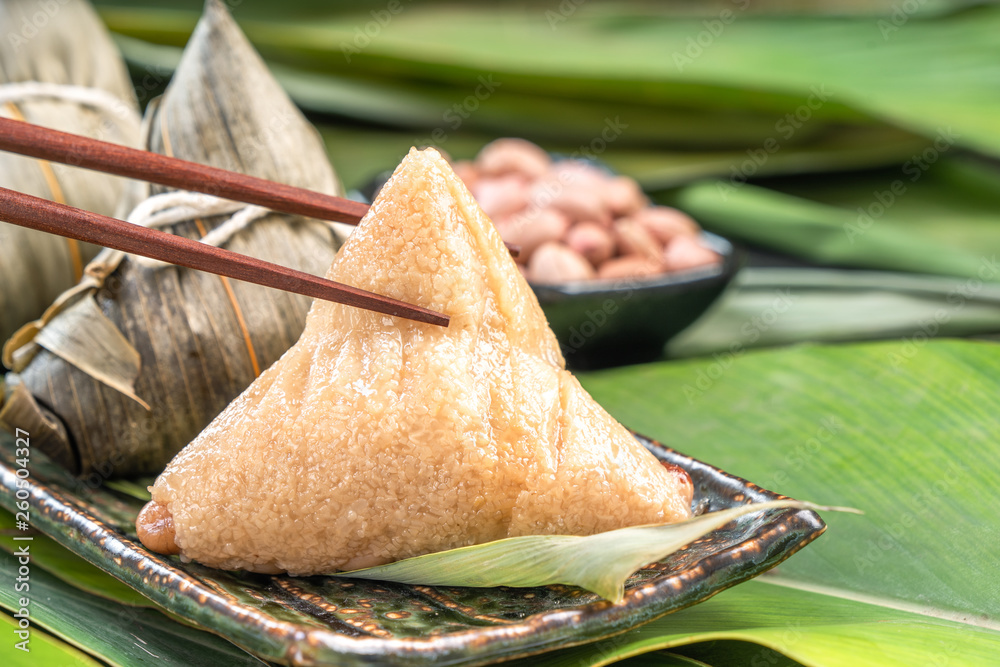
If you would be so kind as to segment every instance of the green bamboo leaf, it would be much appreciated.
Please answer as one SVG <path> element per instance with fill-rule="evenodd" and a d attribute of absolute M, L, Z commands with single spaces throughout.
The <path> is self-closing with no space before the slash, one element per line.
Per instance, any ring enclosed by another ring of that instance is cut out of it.
<path fill-rule="evenodd" d="M 522 536 L 415 557 L 380 566 L 338 574 L 342 577 L 382 580 L 422 585 L 489 587 L 501 586 L 526 587 L 560 584 L 579 586 L 614 602 L 622 601 L 626 579 L 644 565 L 661 560 L 672 553 L 741 516 L 770 509 L 792 508 L 820 510 L 847 509 L 823 507 L 795 500 L 778 500 L 746 505 L 703 515 L 680 523 L 631 527 L 588 536 L 544 535 Z"/>
<path fill-rule="evenodd" d="M 33 565 L 37 565 L 69 585 L 91 594 L 130 606 L 154 607 L 152 602 L 130 587 L 63 547 L 47 536 L 36 533 L 31 541 L 30 548 Z M 14 515 L 0 507 L 0 533 L 7 535 L 17 535 Z M 11 553 L 23 544 L 4 538 L 0 543 L 0 548 Z"/>
<path fill-rule="evenodd" d="M 748 349 L 804 342 L 836 342 L 893 338 L 918 335 L 957 336 L 981 335 L 1000 331 L 1000 285 L 988 283 L 972 290 L 967 279 L 875 271 L 779 268 L 746 268 L 738 274 L 730 288 L 703 317 L 668 343 L 667 354 L 673 358 L 737 352 L 741 354 Z"/>
<path fill-rule="evenodd" d="M 795 661 L 779 652 L 762 645 L 745 641 L 727 640 L 717 640 L 694 643 L 669 649 L 670 654 L 684 657 L 712 667 L 745 667 L 749 665 L 766 665 L 770 667 L 803 667 L 802 663 Z M 620 663 L 625 667 L 631 667 L 636 658 Z M 659 655 L 665 652 L 661 650 L 653 655 Z"/>
<path fill-rule="evenodd" d="M 35 665 L 57 665 L 61 667 L 101 667 L 99 663 L 71 646 L 38 629 L 32 629 L 29 638 L 29 642 L 25 647 L 28 651 L 22 651 L 15 645 L 22 640 L 13 633 L 20 629 L 17 620 L 5 614 L 0 613 L 0 621 L 5 628 L 4 637 L 9 640 L 0 643 L 0 659 L 6 665 L 30 664 Z"/>
<path fill-rule="evenodd" d="M 1000 251 L 1000 228 L 997 211 L 1000 204 L 1000 173 L 995 168 L 965 159 L 946 156 L 916 175 L 906 165 L 872 174 L 815 177 L 784 185 L 780 191 L 747 184 L 734 186 L 731 181 L 705 182 L 686 187 L 674 200 L 712 231 L 818 263 L 957 276 L 1000 282 L 1000 270 L 993 259 Z"/>
<path fill-rule="evenodd" d="M 767 579 L 802 589 L 867 602 L 883 608 L 910 610 L 929 619 L 953 620 L 972 628 L 1000 629 L 1000 586 L 995 549 L 1000 542 L 1000 529 L 992 500 L 1000 483 L 997 451 L 1000 440 L 1000 345 L 933 339 L 923 332 L 894 342 L 833 346 L 810 346 L 720 355 L 706 359 L 655 364 L 582 375 L 581 382 L 617 419 L 737 475 L 789 496 L 816 495 L 866 511 L 864 517 L 829 516 L 830 535 L 781 566 L 780 574 Z"/>
<path fill-rule="evenodd" d="M 588 2 L 552 26 L 543 5 L 530 12 L 519 6 L 460 6 L 435 3 L 408 7 L 377 32 L 377 37 L 356 44 L 357 32 L 373 20 L 368 13 L 316 16 L 307 21 L 247 20 L 243 25 L 257 46 L 269 59 L 326 73 L 395 81 L 422 81 L 431 86 L 455 85 L 467 95 L 483 72 L 494 73 L 504 86 L 490 102 L 506 95 L 536 95 L 583 100 L 614 100 L 619 108 L 699 109 L 704 112 L 743 109 L 771 116 L 765 134 L 743 144 L 744 148 L 775 134 L 775 125 L 821 89 L 823 100 L 790 135 L 834 121 L 889 123 L 933 138 L 942 128 L 953 127 L 961 145 L 996 154 L 1000 149 L 996 110 L 1000 104 L 1000 92 L 993 84 L 1000 72 L 996 34 L 1000 21 L 1000 8 L 983 7 L 955 13 L 932 22 L 910 16 L 881 18 L 751 17 L 736 11 L 715 38 L 700 19 L 679 19 L 642 6 L 613 9 Z M 180 45 L 192 21 L 177 13 L 115 9 L 103 13 L 112 28 L 132 36 Z M 358 50 L 345 58 L 344 46 Z M 699 38 L 708 46 L 690 47 Z"/>
<path fill-rule="evenodd" d="M 118 492 L 144 502 L 151 500 L 151 495 L 148 489 L 155 481 L 155 477 L 143 477 L 145 478 L 125 479 L 116 479 L 104 481 L 104 485 Z"/>
<path fill-rule="evenodd" d="M 117 604 L 66 585 L 41 568 L 30 566 L 29 613 L 34 628 L 41 628 L 113 666 L 130 666 L 140 664 L 173 665 L 180 667 L 203 664 L 237 667 L 265 664 L 235 646 L 212 634 L 173 621 L 155 610 Z M 14 582 L 19 568 L 17 559 L 3 551 L 0 555 L 0 578 L 6 582 Z M 14 591 L 14 585 L 0 586 L 0 607 L 15 611 L 19 609 L 20 599 L 26 593 Z"/>
<path fill-rule="evenodd" d="M 926 146 L 924 139 L 890 129 L 873 128 L 865 133 L 852 135 L 834 132 L 822 140 L 801 146 L 790 146 L 773 156 L 760 170 L 760 174 L 802 173 L 817 170 L 834 170 L 894 164 Z M 355 188 L 366 184 L 372 177 L 396 165 L 411 147 L 427 144 L 431 137 L 427 130 L 395 130 L 347 125 L 341 126 L 327 124 L 319 126 L 331 159 L 348 188 Z M 709 177 L 729 175 L 731 167 L 747 159 L 745 151 L 673 151 L 666 149 L 617 147 L 600 156 L 615 171 L 636 178 L 645 189 L 654 190 L 681 185 Z M 450 132 L 435 144 L 444 149 L 455 159 L 469 159 L 496 136 L 468 130 Z M 580 150 L 580 144 L 543 140 L 544 147 L 556 153 L 571 155 Z"/>
<path fill-rule="evenodd" d="M 785 667 L 907 667 L 939 663 L 951 667 L 978 667 L 993 663 L 1000 648 L 1000 632 L 972 627 L 965 624 L 855 601 L 768 584 L 772 577 L 766 576 L 723 592 L 708 601 L 657 620 L 624 635 L 584 646 L 508 663 L 512 667 L 602 667 L 613 664 L 630 665 L 628 658 L 666 649 L 722 667 L 772 666 Z"/>
<path fill-rule="evenodd" d="M 622 667 L 717 667 L 704 662 L 671 652 L 661 651 L 648 654 L 631 659 L 621 663 Z"/>

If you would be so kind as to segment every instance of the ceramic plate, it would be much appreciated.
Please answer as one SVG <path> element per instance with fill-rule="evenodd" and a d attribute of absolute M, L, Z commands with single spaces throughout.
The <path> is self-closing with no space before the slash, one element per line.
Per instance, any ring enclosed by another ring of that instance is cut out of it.
<path fill-rule="evenodd" d="M 532 589 L 427 587 L 322 577 L 293 578 L 223 572 L 148 552 L 137 540 L 132 523 L 143 502 L 101 486 L 92 488 L 47 461 L 41 451 L 33 451 L 30 463 L 30 514 L 33 526 L 170 611 L 206 627 L 264 659 L 292 665 L 480 665 L 603 639 L 696 603 L 771 568 L 819 536 L 826 526 L 813 511 L 773 510 L 743 517 L 631 577 L 624 602 L 614 605 L 585 591 L 561 585 Z M 695 504 L 708 511 L 781 497 L 638 435 L 638 439 L 662 461 L 687 469 L 695 483 Z M 13 438 L 0 434 L 0 503 L 13 512 L 16 479 L 13 462 Z"/>

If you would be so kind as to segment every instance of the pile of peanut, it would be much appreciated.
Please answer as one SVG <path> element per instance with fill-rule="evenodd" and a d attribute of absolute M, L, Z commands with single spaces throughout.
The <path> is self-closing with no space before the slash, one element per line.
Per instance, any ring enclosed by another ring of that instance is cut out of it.
<path fill-rule="evenodd" d="M 553 161 L 543 149 L 524 139 L 503 138 L 485 146 L 473 161 L 458 161 L 453 166 L 507 242 L 521 247 L 517 262 L 529 282 L 544 284 L 596 279 L 607 280 L 648 277 L 722 262 L 718 254 L 699 243 L 700 228 L 691 217 L 671 207 L 651 206 L 634 179 L 613 175 L 582 160 Z"/>

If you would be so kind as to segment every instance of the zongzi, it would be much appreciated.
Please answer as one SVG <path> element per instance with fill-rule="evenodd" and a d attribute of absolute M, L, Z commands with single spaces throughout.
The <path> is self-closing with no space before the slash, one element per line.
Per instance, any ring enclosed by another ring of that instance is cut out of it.
<path fill-rule="evenodd" d="M 527 534 L 589 534 L 632 525 L 675 521 L 689 517 L 693 485 L 685 472 L 665 468 L 587 394 L 565 367 L 559 347 L 532 292 L 509 255 L 497 230 L 447 163 L 435 150 L 413 151 L 402 162 L 331 266 L 326 277 L 449 314 L 451 326 L 441 328 L 323 302 L 314 302 L 301 338 L 168 465 L 152 488 L 152 499 L 136 522 L 139 535 L 146 547 L 221 568 L 304 575 L 365 567 L 451 548 Z"/>
<path fill-rule="evenodd" d="M 45 452 L 66 467 L 87 475 L 94 484 L 113 476 L 156 473 L 267 367 L 292 345 L 301 332 L 310 301 L 304 297 L 175 266 L 152 266 L 141 259 L 106 250 L 88 266 L 83 282 L 48 312 L 54 314 L 34 337 L 5 349 L 16 372 L 8 375 L 8 398 L 0 419 L 53 432 L 45 442 Z M 318 134 L 282 90 L 222 4 L 213 0 L 196 28 L 164 96 L 147 108 L 145 149 L 331 194 L 340 194 L 340 187 Z M 260 209 L 254 222 L 233 230 L 225 244 L 228 249 L 317 275 L 328 268 L 339 242 L 329 224 L 292 215 L 271 213 Z M 128 209 L 149 210 L 156 201 L 180 217 L 162 230 L 202 240 L 249 210 L 216 216 L 212 198 L 151 187 L 130 199 Z"/>
<path fill-rule="evenodd" d="M 0 116 L 132 146 L 139 145 L 139 113 L 125 64 L 102 23 L 86 0 L 62 0 L 57 3 L 40 3 L 35 0 L 4 0 L 0 6 Z M 0 344 L 26 323 L 39 317 L 56 296 L 80 279 L 85 264 L 99 252 L 97 247 L 0 222 Z M 113 216 L 125 186 L 124 179 L 0 151 L 0 186 L 103 214 Z"/>

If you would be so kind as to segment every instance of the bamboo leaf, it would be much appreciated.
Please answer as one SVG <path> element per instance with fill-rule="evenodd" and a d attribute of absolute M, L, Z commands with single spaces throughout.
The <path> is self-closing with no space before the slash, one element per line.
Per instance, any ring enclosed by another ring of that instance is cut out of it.
<path fill-rule="evenodd" d="M 102 253 L 88 268 L 88 277 L 95 283 L 93 298 L 49 319 L 22 356 L 9 348 L 6 353 L 17 365 L 17 381 L 66 426 L 58 460 L 103 477 L 158 473 L 166 462 L 291 345 L 301 332 L 310 301 L 305 297 L 178 267 L 150 267 L 115 253 Z M 146 149 L 333 194 L 341 190 L 317 133 L 285 95 L 220 1 L 207 3 L 205 15 L 162 99 L 147 109 Z M 327 269 L 338 246 L 335 233 L 324 223 L 291 215 L 269 214 L 237 233 L 225 243 L 233 251 L 318 275 Z M 172 225 L 170 232 L 196 240 L 224 223 L 227 216 L 194 217 Z M 130 209 L 148 193 L 140 189 L 124 204 Z"/>
<path fill-rule="evenodd" d="M 0 5 L 0 33 L 6 36 L 0 43 L 0 84 L 4 89 L 4 98 L 0 103 L 0 115 L 64 131 L 131 145 L 138 144 L 138 116 L 135 99 L 124 62 L 92 7 L 84 0 L 66 0 L 39 15 L 39 5 L 29 0 L 7 0 Z M 100 250 L 95 246 L 11 225 L 0 223 L 0 248 L 4 249 L 0 267 L 0 342 L 4 341 L 22 325 L 40 316 L 53 299 L 80 279 L 84 265 Z M 0 186 L 107 215 L 113 215 L 126 182 L 117 177 L 2 152 L 0 156 Z M 59 97 L 51 91 L 65 91 L 64 86 L 76 86 L 108 99 L 108 108 Z M 51 87 L 45 95 L 39 92 L 38 83 Z"/>
<path fill-rule="evenodd" d="M 435 142 L 427 130 L 393 130 L 365 127 L 324 124 L 319 126 L 333 162 L 348 189 L 363 186 L 378 174 L 397 164 L 411 147 L 434 143 L 445 150 L 455 159 L 471 158 L 496 136 L 472 131 L 455 131 Z M 873 128 L 862 133 L 829 133 L 824 139 L 801 146 L 790 146 L 772 156 L 758 173 L 762 175 L 872 167 L 893 164 L 926 147 L 925 139 L 890 129 Z M 646 190 L 654 190 L 681 185 L 713 176 L 729 176 L 731 166 L 746 160 L 745 150 L 699 150 L 675 151 L 664 148 L 617 147 L 600 156 L 615 171 L 635 177 Z M 570 155 L 581 150 L 580 144 L 543 140 L 545 148 L 555 153 Z"/>
<path fill-rule="evenodd" d="M 212 634 L 191 628 L 171 620 L 155 610 L 116 604 L 64 584 L 40 567 L 34 567 L 30 573 L 30 613 L 33 626 L 42 628 L 69 643 L 114 666 L 127 666 L 150 663 L 183 667 L 199 664 L 208 664 L 232 667 L 265 664 L 233 645 Z M 17 576 L 18 564 L 13 556 L 3 551 L 0 555 L 0 574 L 5 582 L 13 582 Z M 0 587 L 0 606 L 16 612 L 22 593 L 16 593 L 13 585 Z"/>
<path fill-rule="evenodd" d="M 517 537 L 420 556 L 380 566 L 338 574 L 344 577 L 383 580 L 422 585 L 489 587 L 501 586 L 526 587 L 560 584 L 579 586 L 617 603 L 624 597 L 624 581 L 643 565 L 657 561 L 741 516 L 770 509 L 794 508 L 803 509 L 831 509 L 792 499 L 751 504 L 707 514 L 678 523 L 625 528 L 589 536 L 539 535 Z"/>
<path fill-rule="evenodd" d="M 144 502 L 151 500 L 151 495 L 148 489 L 155 481 L 155 477 L 145 477 L 147 478 L 127 479 L 117 479 L 109 480 L 104 483 L 107 487 L 126 495 Z"/>
<path fill-rule="evenodd" d="M 956 336 L 980 335 L 1000 331 L 1000 285 L 984 284 L 974 290 L 967 279 L 901 273 L 849 270 L 772 268 L 745 268 L 736 276 L 731 287 L 703 317 L 668 343 L 666 352 L 673 358 L 737 352 L 741 354 L 748 349 L 806 342 L 836 342 L 906 337 L 917 335 Z"/>
<path fill-rule="evenodd" d="M 816 177 L 782 185 L 782 191 L 747 184 L 735 188 L 729 181 L 703 182 L 681 190 L 675 201 L 712 231 L 818 263 L 948 275 L 1000 282 L 1000 270 L 993 259 L 1000 250 L 1000 229 L 997 212 L 1000 201 L 1000 173 L 993 167 L 964 159 L 944 157 L 913 182 L 904 167 L 870 174 Z"/>
<path fill-rule="evenodd" d="M 30 548 L 32 565 L 41 567 L 68 585 L 73 586 L 81 590 L 125 605 L 154 607 L 149 600 L 130 587 L 69 551 L 45 535 L 38 534 L 31 537 Z M 8 511 L 0 507 L 0 533 L 7 535 L 17 535 L 15 517 Z M 24 544 L 3 538 L 0 542 L 0 548 L 11 553 Z"/>
<path fill-rule="evenodd" d="M 29 643 L 25 645 L 26 651 L 22 651 L 15 645 L 21 641 L 15 633 L 19 628 L 17 620 L 6 614 L 0 614 L 0 620 L 7 630 L 3 634 L 11 640 L 0 643 L 0 657 L 6 665 L 18 665 L 22 661 L 30 658 L 31 664 L 40 665 L 58 665 L 62 667 L 102 667 L 99 663 L 73 647 L 46 633 L 35 629 L 31 630 Z"/>
<path fill-rule="evenodd" d="M 600 667 L 613 664 L 629 665 L 627 658 L 667 649 L 727 667 L 763 665 L 822 667 L 908 667 L 938 663 L 956 667 L 977 667 L 992 663 L 1000 645 L 1000 632 L 842 598 L 791 589 L 766 583 L 771 578 L 766 576 L 720 593 L 709 601 L 653 621 L 628 634 L 576 648 L 509 663 L 510 667 Z"/>
<path fill-rule="evenodd" d="M 1000 106 L 1000 94 L 992 84 L 998 75 L 996 31 L 1000 23 L 1000 9 L 982 6 L 931 21 L 908 17 L 903 26 L 868 16 L 833 20 L 822 17 L 750 17 L 737 12 L 719 37 L 714 39 L 700 19 L 678 19 L 642 5 L 611 9 L 602 3 L 586 3 L 554 27 L 545 15 L 547 7 L 461 6 L 435 3 L 406 8 L 372 39 L 355 44 L 356 32 L 372 19 L 365 13 L 319 16 L 300 21 L 262 20 L 243 22 L 249 36 L 268 58 L 326 73 L 349 72 L 351 76 L 405 82 L 420 80 L 432 86 L 451 84 L 465 92 L 448 104 L 458 103 L 478 85 L 475 78 L 488 71 L 504 84 L 490 103 L 506 95 L 526 94 L 584 100 L 614 100 L 620 115 L 623 108 L 696 109 L 707 112 L 741 107 L 771 115 L 763 134 L 738 146 L 745 149 L 775 135 L 775 124 L 821 89 L 823 100 L 792 133 L 809 132 L 831 120 L 888 123 L 932 137 L 949 125 L 960 135 L 959 144 L 995 154 L 1000 151 L 996 109 Z M 152 41 L 180 44 L 191 23 L 191 14 L 117 9 L 103 14 L 114 30 Z M 704 33 L 709 45 L 688 56 L 689 42 Z M 359 50 L 345 59 L 345 46 Z M 601 130 L 602 116 L 588 135 Z M 638 132 L 630 140 L 641 142 Z M 477 113 L 468 122 L 477 123 Z"/>
<path fill-rule="evenodd" d="M 1000 429 L 995 416 L 1000 407 L 1000 345 L 927 339 L 926 335 L 893 342 L 836 346 L 805 346 L 627 368 L 580 376 L 585 387 L 617 418 L 743 477 L 786 495 L 817 495 L 865 510 L 865 517 L 829 516 L 830 536 L 782 565 L 780 575 L 768 579 L 789 585 L 976 626 L 1000 629 L 1000 604 L 995 549 L 1000 533 L 991 499 L 1000 483 L 1000 470 L 996 463 Z"/>
<path fill-rule="evenodd" d="M 103 383 L 135 401 L 149 411 L 150 406 L 135 393 L 135 382 L 140 372 L 141 364 L 140 355 L 115 325 L 103 313 L 90 295 L 85 295 L 54 318 L 35 335 L 33 342 L 58 356 L 96 380 Z"/>

